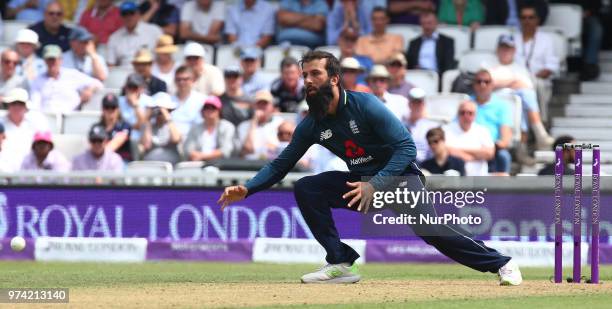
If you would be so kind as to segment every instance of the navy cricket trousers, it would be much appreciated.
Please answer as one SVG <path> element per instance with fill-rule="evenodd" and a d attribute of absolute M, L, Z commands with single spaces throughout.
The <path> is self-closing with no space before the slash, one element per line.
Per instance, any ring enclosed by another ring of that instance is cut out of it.
<path fill-rule="evenodd" d="M 331 208 L 347 208 L 348 200 L 343 200 L 342 195 L 350 191 L 345 182 L 361 181 L 361 177 L 345 172 L 332 171 L 305 177 L 296 182 L 294 188 L 295 197 L 303 217 L 316 240 L 323 246 L 327 253 L 326 260 L 329 264 L 348 263 L 352 264 L 360 256 L 357 252 L 340 240 L 332 215 Z M 472 239 L 460 229 L 445 225 L 411 225 L 413 232 L 446 256 L 461 264 L 482 272 L 496 272 L 511 259 L 488 247 L 481 241 Z M 420 204 L 412 209 L 406 207 L 402 208 L 402 212 L 414 215 L 423 214 L 436 215 L 433 205 L 426 205 Z M 405 177 L 408 181 L 407 188 L 414 191 L 423 189 L 423 185 L 418 176 Z M 351 210 L 356 210 L 354 205 Z M 370 206 L 370 211 L 375 210 Z"/>

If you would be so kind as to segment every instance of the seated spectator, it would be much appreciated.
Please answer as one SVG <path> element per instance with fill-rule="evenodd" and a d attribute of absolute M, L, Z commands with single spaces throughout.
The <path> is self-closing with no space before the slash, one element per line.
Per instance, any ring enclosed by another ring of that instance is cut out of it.
<path fill-rule="evenodd" d="M 278 43 L 287 42 L 294 45 L 302 45 L 314 48 L 325 44 L 326 17 L 329 11 L 329 8 L 324 0 L 302 0 L 298 1 L 292 0 L 283 0 L 280 4 L 280 8 L 277 14 L 277 21 L 279 25 L 279 30 L 277 31 L 276 40 Z"/>
<path fill-rule="evenodd" d="M 32 23 L 37 23 L 43 19 L 45 9 L 48 3 L 53 0 L 10 0 L 8 3 L 5 19 L 15 19 L 18 21 L 22 21 Z"/>
<path fill-rule="evenodd" d="M 426 140 L 433 154 L 432 158 L 426 160 L 420 164 L 422 168 L 433 174 L 446 174 L 462 176 L 466 176 L 465 167 L 465 162 L 459 158 L 450 154 L 446 144 L 444 130 L 441 128 L 433 128 L 426 132 Z"/>
<path fill-rule="evenodd" d="M 63 10 L 60 4 L 55 1 L 50 1 L 46 7 L 43 21 L 37 23 L 30 26 L 29 28 L 38 34 L 40 45 L 37 54 L 42 57 L 43 49 L 44 47 L 51 44 L 59 46 L 63 52 L 70 49 L 69 40 L 71 29 L 63 25 Z"/>
<path fill-rule="evenodd" d="M 438 17 L 441 22 L 446 24 L 470 26 L 472 32 L 479 27 L 484 21 L 484 9 L 481 0 L 462 0 L 458 1 L 454 0 L 440 0 L 438 11 Z"/>
<path fill-rule="evenodd" d="M 140 75 L 133 73 L 127 77 L 125 85 L 122 91 L 124 95 L 119 98 L 119 107 L 122 119 L 129 124 L 132 129 L 131 138 L 136 141 L 140 140 L 140 131 L 144 126 L 147 120 L 145 113 L 145 109 L 153 104 L 152 98 L 145 93 L 146 85 L 144 79 Z"/>
<path fill-rule="evenodd" d="M 431 0 L 388 0 L 388 7 L 390 18 L 390 22 L 393 24 L 410 24 L 419 25 L 419 15 L 424 12 L 429 11 L 435 11 L 437 5 Z"/>
<path fill-rule="evenodd" d="M 45 112 L 59 112 L 64 113 L 80 109 L 83 104 L 87 103 L 95 92 L 103 88 L 102 83 L 98 80 L 80 72 L 74 69 L 66 68 L 62 68 L 62 52 L 59 46 L 55 45 L 48 45 L 44 48 L 43 57 L 47 66 L 47 71 L 36 78 L 30 85 L 33 106 L 38 109 Z"/>
<path fill-rule="evenodd" d="M 257 46 L 264 48 L 272 42 L 275 30 L 275 10 L 273 6 L 266 1 L 260 0 L 243 0 L 230 6 L 227 11 L 225 27 L 225 32 L 229 43 L 235 43 L 240 46 Z"/>
<path fill-rule="evenodd" d="M 98 54 L 95 46 L 93 42 L 93 36 L 85 29 L 81 27 L 74 27 L 70 35 L 70 50 L 63 53 L 63 57 L 62 66 L 68 68 L 75 69 L 83 73 L 102 81 L 104 81 L 108 75 L 108 68 L 105 60 L 102 56 Z"/>
<path fill-rule="evenodd" d="M 235 126 L 237 126 L 241 123 L 253 117 L 253 108 L 251 98 L 246 97 L 242 89 L 242 70 L 238 67 L 230 66 L 224 70 L 224 76 L 226 88 L 226 92 L 220 97 L 222 103 L 221 118 L 227 120 Z"/>
<path fill-rule="evenodd" d="M 113 94 L 107 94 L 102 100 L 102 115 L 100 121 L 92 126 L 103 127 L 109 139 L 109 140 L 106 144 L 106 148 L 115 152 L 120 155 L 123 160 L 127 162 L 133 160 L 130 141 L 131 127 L 127 122 L 122 119 L 119 107 L 119 99 Z"/>
<path fill-rule="evenodd" d="M 426 94 L 424 90 L 420 88 L 412 88 L 408 96 L 409 116 L 404 121 L 410 133 L 415 144 L 417 153 L 416 158 L 417 162 L 421 162 L 430 157 L 431 155 L 426 136 L 427 132 L 432 129 L 441 126 L 438 122 L 431 120 L 427 118 L 426 101 Z"/>
<path fill-rule="evenodd" d="M 174 165 L 180 161 L 180 155 L 178 149 L 178 145 L 181 140 L 181 134 L 173 120 L 171 114 L 174 109 L 176 109 L 176 104 L 168 94 L 163 92 L 159 92 L 153 96 L 154 103 L 153 108 L 149 109 L 149 118 L 143 130 L 139 146 L 140 151 L 143 155 L 142 160 L 147 161 L 162 161 L 169 162 Z"/>
<path fill-rule="evenodd" d="M 497 0 L 481 0 L 485 11 L 485 18 L 484 25 L 503 25 L 520 28 L 519 9 L 526 5 L 535 7 L 539 16 L 541 17 L 541 25 L 545 21 L 548 15 L 548 0 L 505 0 L 501 1 Z"/>
<path fill-rule="evenodd" d="M 91 8 L 95 4 L 95 0 L 57 0 L 63 9 L 64 13 L 64 17 L 63 18 L 65 22 L 69 23 L 78 22 L 78 21 L 85 10 Z"/>
<path fill-rule="evenodd" d="M 242 49 L 240 57 L 241 61 L 241 66 L 243 74 L 243 83 L 242 88 L 245 95 L 251 97 L 261 90 L 266 90 L 270 87 L 268 83 L 259 71 L 261 68 L 261 62 L 262 50 L 256 47 L 247 47 L 249 48 Z"/>
<path fill-rule="evenodd" d="M 178 26 L 180 21 L 179 14 L 179 10 L 173 5 L 166 0 L 146 0 L 140 4 L 141 21 L 157 25 L 162 29 L 163 33 L 175 37 L 178 32 Z"/>
<path fill-rule="evenodd" d="M 34 134 L 41 131 L 50 131 L 45 117 L 36 111 L 29 110 L 30 103 L 28 93 L 25 89 L 19 88 L 15 88 L 3 96 L 2 101 L 7 108 L 7 113 L 4 117 L 0 118 L 0 122 L 4 127 L 4 132 L 6 139 L 3 144 L 2 149 L 5 166 L 10 168 L 10 172 L 16 171 L 21 165 L 23 158 L 29 153 Z"/>
<path fill-rule="evenodd" d="M 29 81 L 31 81 L 41 74 L 46 71 L 46 63 L 36 54 L 36 50 L 39 46 L 38 35 L 33 31 L 29 29 L 22 29 L 18 31 L 15 43 L 16 52 L 19 54 L 20 60 L 17 69 L 18 74 L 24 76 Z"/>
<path fill-rule="evenodd" d="M 71 170 L 70 162 L 58 151 L 53 149 L 54 145 L 51 136 L 51 132 L 38 132 L 34 135 L 31 147 L 32 151 L 23 159 L 20 170 L 25 171 L 42 170 L 62 172 L 67 172 Z"/>
<path fill-rule="evenodd" d="M 271 149 L 268 159 L 272 160 L 279 156 L 282 151 L 288 146 L 292 139 L 296 126 L 292 121 L 283 121 L 279 126 L 277 132 L 277 137 L 279 142 L 275 148 Z M 305 171 L 310 170 L 311 158 L 311 154 L 314 152 L 309 149 L 302 157 L 297 163 L 297 167 Z"/>
<path fill-rule="evenodd" d="M 174 43 L 172 36 L 168 35 L 162 35 L 159 39 L 155 51 L 155 61 L 152 68 L 152 74 L 156 77 L 165 82 L 167 88 L 167 92 L 173 94 L 175 91 L 174 81 L 175 71 L 178 66 L 178 64 L 174 61 L 173 54 L 177 52 L 178 48 Z"/>
<path fill-rule="evenodd" d="M 415 86 L 408 82 L 407 82 L 405 78 L 407 73 L 406 68 L 407 62 L 404 54 L 400 52 L 395 54 L 394 56 L 387 60 L 386 67 L 390 74 L 389 90 L 388 91 L 393 94 L 397 94 L 406 97 L 408 97 L 411 89 Z"/>
<path fill-rule="evenodd" d="M 408 102 L 406 98 L 400 95 L 392 94 L 388 92 L 390 75 L 386 68 L 382 65 L 375 65 L 368 76 L 368 85 L 372 91 L 373 94 L 378 97 L 393 114 L 401 121 L 405 121 L 408 117 Z"/>
<path fill-rule="evenodd" d="M 524 6 L 520 9 L 521 31 L 520 35 L 514 35 L 516 46 L 516 50 L 515 57 L 519 63 L 524 63 L 531 75 L 536 87 L 540 109 L 544 119 L 547 119 L 548 105 L 552 96 L 552 81 L 553 77 L 558 76 L 560 68 L 560 60 L 555 53 L 553 39 L 550 34 L 539 30 L 539 23 L 540 19 L 534 6 Z"/>
<path fill-rule="evenodd" d="M 493 79 L 494 89 L 509 88 L 522 99 L 523 111 L 521 129 L 523 133 L 519 159 L 522 163 L 531 165 L 532 161 L 526 154 L 526 149 L 528 126 L 533 130 L 539 149 L 548 149 L 554 140 L 547 132 L 542 122 L 539 109 L 536 93 L 529 73 L 524 65 L 514 61 L 515 53 L 515 42 L 512 36 L 508 35 L 501 35 L 498 41 L 497 54 L 497 63 L 492 64 L 488 69 Z"/>
<path fill-rule="evenodd" d="M 475 123 L 477 108 L 475 103 L 471 101 L 465 101 L 460 104 L 458 111 L 458 119 L 443 127 L 446 136 L 447 146 L 449 154 L 459 158 L 465 162 L 465 172 L 466 176 L 483 176 L 488 175 L 488 166 L 487 161 L 493 159 L 495 151 L 495 146 L 490 134 L 485 127 Z"/>
<path fill-rule="evenodd" d="M 3 143 L 5 139 L 6 138 L 4 125 L 0 122 L 0 172 L 3 173 L 7 173 L 12 172 L 12 168 L 10 166 L 9 153 L 8 155 L 6 151 L 3 151 L 2 146 Z"/>
<path fill-rule="evenodd" d="M 153 56 L 149 50 L 145 49 L 141 49 L 136 52 L 132 61 L 133 68 L 136 73 L 143 77 L 146 85 L 146 89 L 145 93 L 149 95 L 153 95 L 159 92 L 166 92 L 167 88 L 166 83 L 152 74 L 153 60 Z"/>
<path fill-rule="evenodd" d="M 183 65 L 178 68 L 175 73 L 176 95 L 172 97 L 172 99 L 176 106 L 175 110 L 171 112 L 172 119 L 184 140 L 186 137 L 191 127 L 200 120 L 200 112 L 202 104 L 206 97 L 201 93 L 193 88 L 195 75 L 189 67 Z"/>
<path fill-rule="evenodd" d="M 229 158 L 233 152 L 235 128 L 229 121 L 220 118 L 221 114 L 221 101 L 215 96 L 209 96 L 204 102 L 201 109 L 201 116 L 203 121 L 191 127 L 184 145 L 184 153 L 187 158 L 192 161 L 210 161 L 223 158 Z"/>
<path fill-rule="evenodd" d="M 509 152 L 512 139 L 512 127 L 513 123 L 512 116 L 513 112 L 510 105 L 493 94 L 494 85 L 491 75 L 487 70 L 481 70 L 476 73 L 474 80 L 473 87 L 475 95 L 471 98 L 477 103 L 477 114 L 475 122 L 485 127 L 491 135 L 492 139 L 495 144 L 495 155 L 492 161 L 489 162 L 489 173 L 501 173 L 505 175 L 509 175 L 511 167 L 511 156 Z"/>
<path fill-rule="evenodd" d="M 183 5 L 181 11 L 181 19 L 179 35 L 182 40 L 187 41 L 193 41 L 213 45 L 222 42 L 222 33 L 225 16 L 225 5 L 224 1 L 203 0 L 191 0 Z"/>
<path fill-rule="evenodd" d="M 275 99 L 275 104 L 281 112 L 288 113 L 296 112 L 299 104 L 305 98 L 303 81 L 301 77 L 301 71 L 298 63 L 296 59 L 289 57 L 281 61 L 281 77 L 275 80 L 271 85 L 271 92 Z"/>
<path fill-rule="evenodd" d="M 363 69 L 363 73 L 359 75 L 357 80 L 359 84 L 365 85 L 366 84 L 365 80 L 367 76 L 366 73 L 370 71 L 374 63 L 369 57 L 361 55 L 356 55 L 356 43 L 358 39 L 358 33 L 350 29 L 347 29 L 340 34 L 340 38 L 338 40 L 338 46 L 340 50 L 340 56 L 339 60 L 343 60 L 344 58 L 351 57 L 355 58 Z"/>
<path fill-rule="evenodd" d="M 134 51 L 144 48 L 151 50 L 155 48 L 158 39 L 163 33 L 159 26 L 140 21 L 141 17 L 135 2 L 129 0 L 123 2 L 120 7 L 120 11 L 122 19 L 123 26 L 112 34 L 109 39 L 107 49 L 107 61 L 110 66 L 125 66 L 131 63 L 134 55 Z"/>
<path fill-rule="evenodd" d="M 569 148 L 567 149 L 563 149 L 563 160 L 564 168 L 563 166 L 564 175 L 574 175 L 574 171 L 575 151 Z M 552 149 L 554 151 L 556 150 L 556 146 L 562 146 L 565 144 L 573 144 L 577 142 L 572 136 L 564 135 L 560 136 L 554 141 Z M 538 173 L 538 175 L 555 175 L 555 170 L 556 162 L 552 162 L 545 165 Z"/>
<path fill-rule="evenodd" d="M 277 133 L 278 127 L 283 120 L 279 117 L 274 115 L 273 96 L 266 90 L 260 90 L 255 96 L 255 111 L 252 119 L 243 122 L 238 126 L 237 131 L 238 143 L 237 148 L 241 157 L 250 160 L 266 160 L 270 151 L 275 148 L 278 143 Z"/>
<path fill-rule="evenodd" d="M 212 64 L 206 63 L 204 59 L 205 55 L 205 50 L 199 43 L 191 42 L 185 45 L 184 51 L 185 63 L 195 74 L 195 89 L 205 95 L 211 95 L 220 96 L 225 90 L 225 86 L 223 80 L 223 75 L 221 70 Z"/>
<path fill-rule="evenodd" d="M 370 13 L 363 5 L 359 5 L 356 0 L 341 0 L 334 5 L 327 17 L 327 22 L 326 26 L 327 34 L 327 45 L 337 45 L 339 36 L 342 32 L 348 29 L 354 31 L 359 35 L 365 35 L 371 33 L 372 27 L 370 20 Z"/>
<path fill-rule="evenodd" d="M 123 171 L 124 163 L 122 159 L 118 154 L 111 150 L 106 148 L 106 146 L 109 140 L 104 127 L 100 126 L 93 126 L 90 130 L 88 135 L 90 146 L 85 152 L 73 158 L 72 165 L 72 171 L 106 171 L 119 172 Z"/>
<path fill-rule="evenodd" d="M 371 15 L 372 27 L 372 34 L 363 35 L 358 39 L 356 47 L 356 53 L 358 54 L 367 56 L 373 60 L 376 64 L 383 64 L 397 53 L 403 51 L 404 47 L 403 38 L 397 34 L 386 33 L 386 29 L 389 22 L 389 18 L 385 9 L 381 7 L 375 7 Z"/>
<path fill-rule="evenodd" d="M 28 84 L 25 76 L 16 73 L 16 69 L 19 62 L 19 56 L 13 49 L 7 49 L 2 52 L 0 58 L 0 68 L 1 66 L 0 75 L 0 101 L 3 96 L 11 90 L 17 88 L 21 88 L 28 89 Z"/>
<path fill-rule="evenodd" d="M 372 91 L 368 86 L 364 85 L 358 83 L 358 76 L 364 72 L 364 70 L 361 66 L 357 59 L 350 57 L 346 57 L 341 61 L 342 79 L 342 88 L 352 91 L 365 92 L 371 93 Z"/>
<path fill-rule="evenodd" d="M 445 71 L 453 69 L 457 66 L 454 57 L 454 41 L 452 38 L 440 33 L 437 29 L 438 25 L 438 21 L 436 15 L 432 12 L 425 12 L 420 17 L 420 23 L 422 30 L 422 35 L 410 42 L 406 56 L 408 64 L 408 69 L 423 69 L 437 71 L 440 75 Z"/>
<path fill-rule="evenodd" d="M 123 26 L 123 24 L 119 8 L 113 4 L 114 0 L 96 0 L 95 4 L 92 8 L 85 10 L 80 19 L 79 24 L 93 34 L 95 44 L 107 44 L 110 36 L 116 31 Z"/>

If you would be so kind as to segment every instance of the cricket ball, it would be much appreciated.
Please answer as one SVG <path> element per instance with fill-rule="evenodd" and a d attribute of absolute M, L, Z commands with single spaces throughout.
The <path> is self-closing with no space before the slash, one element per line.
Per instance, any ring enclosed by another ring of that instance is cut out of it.
<path fill-rule="evenodd" d="M 16 236 L 12 238 L 10 242 L 10 245 L 13 251 L 18 252 L 19 252 L 25 249 L 26 245 L 26 242 L 24 238 L 20 236 Z"/>

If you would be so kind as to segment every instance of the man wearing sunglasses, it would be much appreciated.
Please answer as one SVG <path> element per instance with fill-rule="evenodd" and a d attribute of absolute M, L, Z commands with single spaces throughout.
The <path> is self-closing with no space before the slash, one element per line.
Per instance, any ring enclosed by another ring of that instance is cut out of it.
<path fill-rule="evenodd" d="M 28 84 L 26 79 L 24 75 L 16 74 L 16 68 L 19 62 L 19 56 L 13 49 L 7 49 L 2 52 L 0 59 L 0 99 L 9 91 L 16 88 L 22 88 L 27 89 Z"/>
<path fill-rule="evenodd" d="M 58 2 L 53 1 L 47 4 L 45 11 L 43 21 L 37 23 L 31 26 L 30 29 L 37 33 L 39 37 L 40 46 L 37 53 L 41 57 L 43 49 L 46 45 L 54 44 L 60 46 L 63 52 L 70 50 L 69 38 L 71 29 L 63 25 L 63 10 L 61 6 Z"/>
<path fill-rule="evenodd" d="M 72 171 L 107 171 L 122 172 L 124 163 L 120 156 L 112 150 L 107 150 L 106 148 L 109 138 L 103 126 L 93 126 L 90 130 L 88 136 L 90 147 L 83 153 L 75 157 L 72 162 Z"/>

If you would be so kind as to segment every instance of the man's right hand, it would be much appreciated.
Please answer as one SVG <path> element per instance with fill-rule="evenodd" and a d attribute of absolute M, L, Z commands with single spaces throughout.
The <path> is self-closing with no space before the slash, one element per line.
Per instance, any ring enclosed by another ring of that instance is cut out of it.
<path fill-rule="evenodd" d="M 223 193 L 216 203 L 221 205 L 221 210 L 225 210 L 223 209 L 230 204 L 244 199 L 248 193 L 248 189 L 242 185 L 232 186 L 226 187 Z"/>

